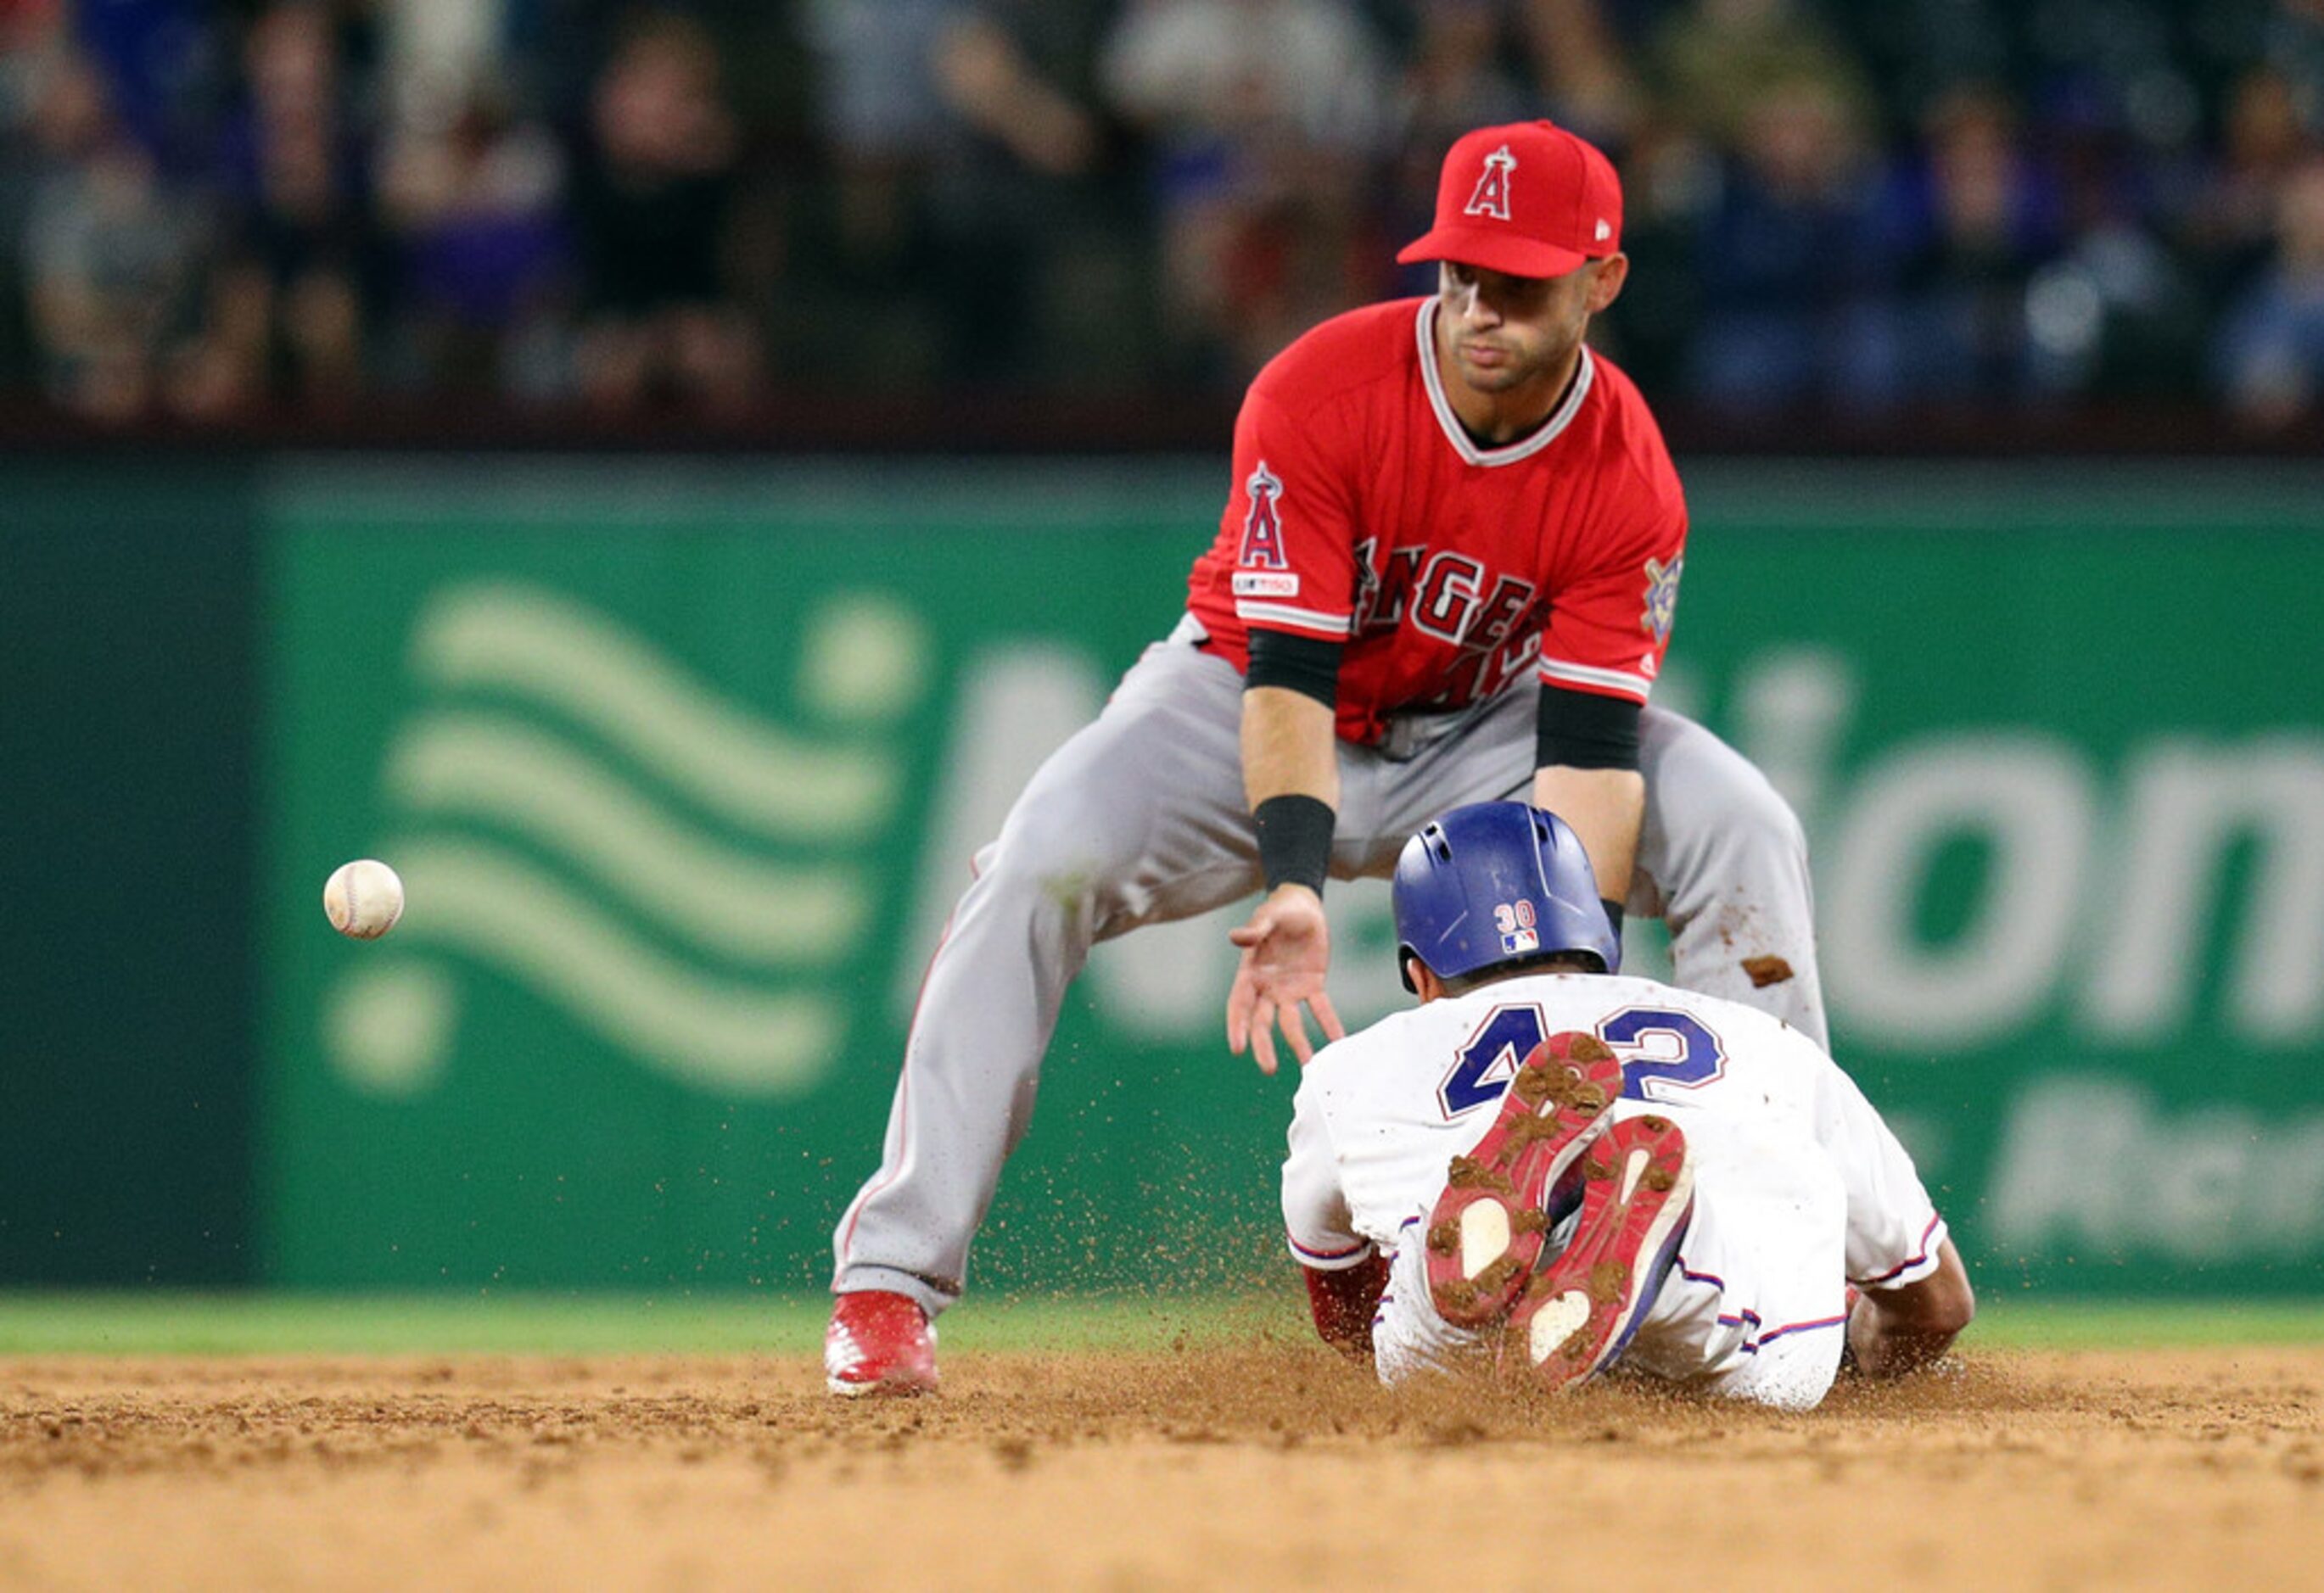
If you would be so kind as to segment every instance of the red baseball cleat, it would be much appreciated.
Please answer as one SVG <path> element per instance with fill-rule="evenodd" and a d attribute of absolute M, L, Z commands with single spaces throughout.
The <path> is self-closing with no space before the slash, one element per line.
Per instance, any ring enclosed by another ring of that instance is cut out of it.
<path fill-rule="evenodd" d="M 886 1291 L 859 1291 L 838 1295 L 826 1332 L 824 1355 L 828 1391 L 842 1396 L 914 1395 L 934 1391 L 939 1382 L 935 1355 L 936 1328 L 921 1307 L 907 1296 Z"/>
<path fill-rule="evenodd" d="M 1522 1362 L 1554 1387 L 1589 1380 L 1619 1358 L 1650 1309 L 1692 1214 L 1692 1165 L 1683 1132 L 1665 1117 L 1645 1116 L 1617 1122 L 1599 1138 L 1581 1165 L 1585 1186 L 1578 1221 L 1564 1251 L 1530 1282 L 1510 1316 L 1503 1353 L 1505 1364 Z"/>
<path fill-rule="evenodd" d="M 1508 1310 L 1538 1262 L 1560 1194 L 1571 1210 L 1569 1169 L 1603 1128 L 1606 1116 L 1623 1088 L 1622 1068 L 1611 1050 L 1590 1035 L 1570 1030 L 1549 1037 L 1526 1054 L 1501 1102 L 1495 1120 L 1469 1154 L 1454 1157 L 1426 1229 L 1425 1261 L 1432 1299 L 1440 1316 L 1455 1326 L 1472 1327 L 1490 1321 Z"/>

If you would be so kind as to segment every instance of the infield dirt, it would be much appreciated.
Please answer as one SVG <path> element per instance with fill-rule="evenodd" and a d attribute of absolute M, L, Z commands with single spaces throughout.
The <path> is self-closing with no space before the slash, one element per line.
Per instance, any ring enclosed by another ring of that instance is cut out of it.
<path fill-rule="evenodd" d="M 954 1355 L 939 1398 L 848 1404 L 827 1399 L 807 1358 L 51 1359 L 0 1361 L 0 1588 L 2096 1588 L 2317 1587 L 2324 1541 L 2324 1348 L 2061 1355 L 1975 1351 L 1913 1386 L 1843 1389 L 1818 1413 L 1784 1416 L 1608 1384 L 1551 1400 L 1447 1388 L 1391 1395 L 1313 1348 L 1269 1345 L 1165 1355 Z"/>

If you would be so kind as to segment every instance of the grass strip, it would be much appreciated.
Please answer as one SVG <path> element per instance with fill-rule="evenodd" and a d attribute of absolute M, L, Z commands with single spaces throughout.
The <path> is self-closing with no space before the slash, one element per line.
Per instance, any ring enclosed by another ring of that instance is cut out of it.
<path fill-rule="evenodd" d="M 133 1291 L 114 1293 L 0 1293 L 0 1356 L 815 1354 L 829 1303 L 823 1295 L 650 1295 L 496 1292 L 468 1294 L 212 1294 Z M 1297 1341 L 1307 1333 L 1303 1303 L 1286 1296 L 977 1296 L 943 1319 L 943 1346 L 948 1350 L 1148 1352 L 1270 1337 Z M 2324 1301 L 2035 1301 L 1987 1297 L 1966 1346 L 2057 1350 L 2324 1343 Z"/>

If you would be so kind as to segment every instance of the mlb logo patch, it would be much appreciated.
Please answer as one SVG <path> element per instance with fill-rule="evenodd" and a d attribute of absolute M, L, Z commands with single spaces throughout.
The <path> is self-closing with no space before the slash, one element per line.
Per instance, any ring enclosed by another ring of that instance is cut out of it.
<path fill-rule="evenodd" d="M 1523 928 L 1502 934 L 1500 939 L 1505 956 L 1537 951 L 1539 947 L 1539 937 L 1535 930 Z"/>
<path fill-rule="evenodd" d="M 1231 591 L 1237 597 L 1295 597 L 1299 591 L 1300 580 L 1298 575 L 1240 571 L 1232 575 Z"/>

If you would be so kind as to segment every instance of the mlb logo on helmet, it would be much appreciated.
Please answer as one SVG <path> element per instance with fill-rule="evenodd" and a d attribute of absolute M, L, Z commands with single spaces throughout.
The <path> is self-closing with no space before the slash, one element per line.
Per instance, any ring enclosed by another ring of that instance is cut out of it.
<path fill-rule="evenodd" d="M 1545 121 L 1480 128 L 1455 141 L 1443 165 L 1433 229 L 1397 253 L 1398 262 L 1448 261 L 1526 277 L 1558 276 L 1618 251 L 1622 206 L 1619 180 L 1605 156 L 1588 142 Z"/>

